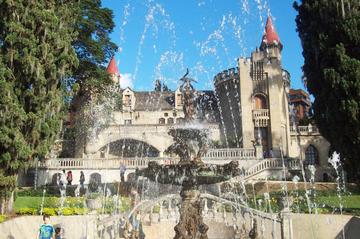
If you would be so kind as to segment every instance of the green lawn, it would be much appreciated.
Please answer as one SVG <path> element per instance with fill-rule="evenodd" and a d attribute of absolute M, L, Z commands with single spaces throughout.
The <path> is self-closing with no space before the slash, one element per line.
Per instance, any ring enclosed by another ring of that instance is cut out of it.
<path fill-rule="evenodd" d="M 38 196 L 18 196 L 14 203 L 14 207 L 15 211 L 19 211 L 24 210 L 29 211 L 28 209 L 40 210 L 42 202 L 42 197 Z M 76 208 L 78 209 L 84 207 L 84 202 L 85 198 L 81 197 L 78 198 L 74 197 L 66 197 L 66 199 L 63 206 L 74 209 Z M 60 208 L 60 197 L 45 197 L 44 200 L 43 208 L 49 208 L 56 209 Z M 121 204 L 120 211 L 124 212 L 129 210 L 131 202 L 130 203 L 131 199 L 127 197 L 121 197 Z M 111 212 L 115 209 L 115 205 L 112 199 L 108 199 L 105 204 L 105 208 L 107 212 Z"/>
<path fill-rule="evenodd" d="M 344 196 L 342 197 L 343 207 L 349 209 L 360 209 L 360 195 L 351 195 L 349 196 Z M 331 207 L 336 207 L 338 208 L 340 204 L 340 200 L 338 196 L 321 196 L 317 198 L 318 203 L 320 204 L 324 204 Z"/>
<path fill-rule="evenodd" d="M 27 208 L 33 208 L 37 209 L 41 207 L 42 199 L 42 197 L 41 197 L 21 196 L 19 197 L 17 197 L 14 204 L 14 209 Z M 59 207 L 59 198 L 55 197 L 45 197 L 44 200 L 44 207 Z"/>

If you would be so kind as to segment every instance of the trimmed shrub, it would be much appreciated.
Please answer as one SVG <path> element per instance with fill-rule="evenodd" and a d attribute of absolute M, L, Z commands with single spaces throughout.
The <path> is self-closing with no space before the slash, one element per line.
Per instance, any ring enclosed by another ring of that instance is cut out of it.
<path fill-rule="evenodd" d="M 0 223 L 4 222 L 6 220 L 7 216 L 5 215 L 0 215 Z"/>
<path fill-rule="evenodd" d="M 57 215 L 57 213 L 55 208 L 43 208 L 43 215 L 46 215 L 53 216 Z M 38 212 L 40 215 L 40 210 Z"/>
<path fill-rule="evenodd" d="M 36 215 L 37 213 L 37 209 L 33 208 L 21 208 L 17 210 L 16 209 L 16 214 L 23 215 Z"/>

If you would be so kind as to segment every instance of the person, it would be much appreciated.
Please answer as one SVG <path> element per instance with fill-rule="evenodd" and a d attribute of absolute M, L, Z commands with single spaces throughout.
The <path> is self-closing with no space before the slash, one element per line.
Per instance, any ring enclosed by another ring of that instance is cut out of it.
<path fill-rule="evenodd" d="M 55 239 L 61 239 L 62 238 L 61 235 L 61 229 L 62 228 L 59 227 L 55 228 Z"/>
<path fill-rule="evenodd" d="M 79 180 L 81 187 L 84 187 L 85 177 L 84 173 L 83 172 L 82 170 L 80 173 L 80 180 Z"/>
<path fill-rule="evenodd" d="M 125 181 L 124 177 L 126 169 L 126 165 L 125 167 L 124 163 L 121 163 L 120 168 L 120 174 L 121 182 L 124 182 Z"/>
<path fill-rule="evenodd" d="M 268 158 L 273 158 L 274 157 L 272 148 L 270 148 L 268 156 L 270 157 Z"/>
<path fill-rule="evenodd" d="M 54 229 L 52 225 L 50 223 L 50 216 L 48 215 L 44 215 L 43 218 L 43 223 L 40 227 L 38 237 L 38 239 L 53 239 L 54 233 Z"/>
<path fill-rule="evenodd" d="M 67 176 L 67 178 L 66 178 L 68 182 L 68 185 L 71 185 L 73 179 L 72 175 L 72 171 L 68 171 Z"/>

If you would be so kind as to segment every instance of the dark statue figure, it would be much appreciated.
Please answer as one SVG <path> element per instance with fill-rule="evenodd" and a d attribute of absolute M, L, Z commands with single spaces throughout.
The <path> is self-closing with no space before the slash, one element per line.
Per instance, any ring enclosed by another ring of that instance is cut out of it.
<path fill-rule="evenodd" d="M 188 73 L 189 75 L 189 71 L 188 68 L 186 74 L 179 80 L 183 82 L 180 88 L 182 93 L 183 101 L 184 101 L 183 108 L 185 121 L 189 123 L 193 121 L 195 117 L 196 113 L 196 91 L 192 85 L 191 86 L 191 81 L 196 82 L 196 81 L 192 79 L 187 77 Z"/>
<path fill-rule="evenodd" d="M 179 164 L 175 165 L 161 165 L 156 162 L 149 162 L 148 167 L 144 169 L 136 171 L 136 175 L 146 177 L 153 181 L 163 184 L 168 184 L 181 185 L 182 189 L 180 195 L 182 199 L 179 222 L 174 229 L 176 233 L 174 239 L 207 239 L 208 226 L 203 222 L 202 211 L 200 196 L 199 185 L 219 183 L 240 175 L 240 171 L 238 162 L 234 161 L 224 165 L 212 165 L 206 164 L 200 159 L 206 152 L 208 147 L 207 130 L 194 125 L 192 123 L 196 117 L 196 92 L 191 83 L 192 79 L 186 77 L 189 72 L 187 69 L 187 73 L 180 79 L 183 83 L 181 87 L 184 100 L 184 104 L 183 108 L 186 122 L 189 123 L 184 126 L 171 128 L 168 133 L 172 136 L 174 143 L 164 152 L 168 154 L 175 154 L 179 156 L 180 160 Z"/>

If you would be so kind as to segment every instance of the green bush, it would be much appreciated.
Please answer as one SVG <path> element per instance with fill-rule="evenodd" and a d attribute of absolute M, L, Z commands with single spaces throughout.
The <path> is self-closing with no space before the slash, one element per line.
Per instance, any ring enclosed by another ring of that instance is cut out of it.
<path fill-rule="evenodd" d="M 74 208 L 64 208 L 59 210 L 58 209 L 58 214 L 61 215 L 67 216 L 72 215 L 76 215 L 75 212 Z"/>
<path fill-rule="evenodd" d="M 66 198 L 65 203 L 65 204 L 67 207 L 76 208 L 84 208 L 84 204 L 85 198 L 83 197 L 75 198 L 77 197 L 69 197 L 71 198 Z"/>
<path fill-rule="evenodd" d="M 53 216 L 57 215 L 56 209 L 54 208 L 43 208 L 43 215 L 46 215 Z M 40 215 L 40 210 L 38 211 L 39 213 Z"/>
<path fill-rule="evenodd" d="M 36 215 L 37 213 L 37 209 L 33 208 L 19 208 L 21 209 L 17 209 L 16 212 L 15 210 L 16 214 L 23 215 Z"/>
<path fill-rule="evenodd" d="M 86 208 L 73 208 L 74 215 L 83 215 L 87 213 L 88 213 L 89 210 Z"/>
<path fill-rule="evenodd" d="M 67 207 L 60 210 L 57 210 L 57 213 L 65 216 L 76 215 L 83 215 L 87 213 L 88 211 L 88 209 L 86 208 L 77 208 L 71 207 Z"/>
<path fill-rule="evenodd" d="M 160 206 L 159 205 L 155 205 L 153 208 L 153 213 L 159 213 L 160 211 Z"/>
<path fill-rule="evenodd" d="M 7 216 L 5 215 L 0 215 L 0 223 L 4 222 L 6 220 Z"/>

